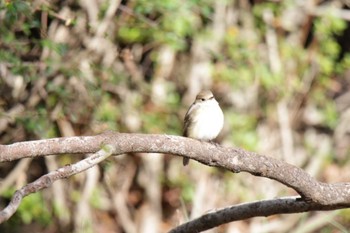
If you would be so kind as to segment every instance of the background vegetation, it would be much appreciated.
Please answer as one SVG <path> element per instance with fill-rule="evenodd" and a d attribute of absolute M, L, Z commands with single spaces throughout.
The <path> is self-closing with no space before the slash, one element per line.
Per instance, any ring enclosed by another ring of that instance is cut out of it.
<path fill-rule="evenodd" d="M 349 25 L 350 13 L 347 1 L 308 1 L 180 0 L 131 0 L 121 1 L 95 0 L 41 1 L 1 0 L 0 12 L 0 143 L 5 144 L 34 139 L 79 135 L 93 135 L 108 130 L 181 135 L 183 115 L 200 89 L 211 89 L 225 112 L 225 126 L 218 140 L 222 145 L 239 147 L 278 158 L 300 167 L 318 179 L 327 182 L 349 181 L 350 173 L 349 151 L 350 127 L 350 29 Z M 244 202 L 296 194 L 287 188 L 275 182 L 245 174 L 233 174 L 203 166 L 193 161 L 184 169 L 181 158 L 167 155 L 134 155 L 116 157 L 84 173 L 57 183 L 51 188 L 27 197 L 14 217 L 0 227 L 2 232 L 165 232 L 180 223 L 213 209 Z M 257 218 L 224 225 L 212 232 L 346 232 L 350 226 L 348 210 Z M 66 155 L 0 164 L 0 206 L 4 206 L 16 189 L 50 171 L 85 157 Z"/>

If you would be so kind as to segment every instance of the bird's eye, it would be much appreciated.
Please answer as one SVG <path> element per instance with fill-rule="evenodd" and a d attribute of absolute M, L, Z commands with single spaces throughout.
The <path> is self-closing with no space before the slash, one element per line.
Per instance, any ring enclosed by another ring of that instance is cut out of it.
<path fill-rule="evenodd" d="M 204 97 L 203 99 L 202 97 L 201 101 L 205 101 Z"/>

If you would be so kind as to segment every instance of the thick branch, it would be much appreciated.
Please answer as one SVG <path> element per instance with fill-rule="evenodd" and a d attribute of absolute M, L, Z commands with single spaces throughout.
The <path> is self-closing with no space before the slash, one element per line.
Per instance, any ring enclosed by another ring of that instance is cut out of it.
<path fill-rule="evenodd" d="M 171 230 L 169 233 L 195 233 L 204 231 L 231 222 L 250 218 L 255 217 L 265 217 L 277 214 L 287 214 L 305 212 L 310 211 L 327 210 L 331 210 L 338 209 L 338 206 L 325 206 L 315 203 L 302 200 L 298 197 L 287 197 L 270 200 L 258 201 L 255 202 L 244 203 L 228 207 L 205 214 L 198 218 L 181 225 Z"/>
<path fill-rule="evenodd" d="M 258 176 L 266 177 L 280 182 L 294 189 L 306 200 L 325 205 L 336 206 L 349 206 L 350 202 L 350 183 L 326 184 L 316 180 L 300 168 L 288 164 L 283 161 L 251 152 L 236 148 L 218 146 L 210 143 L 202 142 L 193 139 L 176 136 L 148 134 L 129 134 L 108 132 L 97 136 L 76 137 L 58 138 L 43 140 L 16 143 L 9 145 L 0 145 L 0 162 L 14 160 L 27 157 L 33 157 L 44 156 L 53 154 L 82 153 L 93 153 L 99 150 L 102 145 L 110 144 L 116 148 L 115 154 L 121 154 L 133 152 L 144 152 L 148 153 L 153 152 L 173 154 L 190 158 L 210 166 L 220 167 L 236 173 L 243 171 Z"/>

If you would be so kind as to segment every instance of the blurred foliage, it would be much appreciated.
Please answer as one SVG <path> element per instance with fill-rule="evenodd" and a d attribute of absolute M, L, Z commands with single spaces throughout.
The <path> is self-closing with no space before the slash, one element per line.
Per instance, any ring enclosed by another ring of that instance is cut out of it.
<path fill-rule="evenodd" d="M 97 134 L 107 130 L 181 135 L 183 117 L 198 89 L 211 87 L 225 113 L 225 127 L 218 140 L 227 146 L 235 146 L 284 159 L 283 149 L 288 147 L 282 134 L 285 128 L 289 129 L 296 165 L 308 169 L 314 161 L 326 155 L 322 161 L 314 162 L 322 168 L 311 174 L 326 181 L 339 181 L 332 174 L 344 174 L 349 164 L 348 132 L 343 125 L 349 125 L 346 112 L 350 106 L 346 98 L 350 84 L 349 23 L 330 11 L 317 16 L 307 10 L 307 4 L 293 1 L 237 1 L 191 0 L 187 1 L 159 0 L 151 1 L 143 0 L 121 1 L 119 6 L 113 11 L 113 1 L 62 1 L 50 2 L 6 0 L 0 2 L 0 138 L 2 145 L 20 141 L 63 136 Z M 208 190 L 217 189 L 216 204 L 220 206 L 279 195 L 286 195 L 290 192 L 263 182 L 258 184 L 252 177 L 242 177 L 221 171 L 201 170 L 213 179 L 207 185 Z M 164 158 L 164 169 L 161 200 L 164 212 L 176 212 L 181 206 L 179 199 L 183 198 L 189 210 L 202 176 L 183 169 L 178 157 Z M 141 182 L 143 160 L 136 156 L 129 156 L 125 160 L 135 166 L 135 172 L 129 167 L 124 171 L 122 165 L 112 163 L 100 173 L 102 178 L 108 170 L 123 170 L 123 176 L 132 176 L 126 205 L 134 216 L 146 201 L 144 193 L 147 188 Z M 25 198 L 13 221 L 24 225 L 35 222 L 46 226 L 53 222 L 48 213 L 46 205 L 59 212 L 59 207 L 42 198 L 38 193 Z M 81 199 L 84 179 L 72 179 L 73 186 L 69 186 L 68 206 L 75 206 Z M 90 198 L 92 208 L 104 210 L 114 205 L 106 205 L 105 187 L 99 185 Z M 320 152 L 318 138 L 326 138 L 334 148 Z M 61 166 L 79 159 L 65 154 L 56 161 Z M 13 164 L 0 167 L 1 177 L 5 179 Z M 281 116 L 278 112 L 282 102 L 286 104 L 287 116 Z M 69 226 L 56 226 L 63 232 L 74 231 L 71 221 Z M 339 213 L 341 225 L 349 224 L 343 210 Z M 41 175 L 34 172 L 26 178 L 28 182 Z M 343 169 L 331 170 L 331 162 Z M 163 217 L 164 222 L 175 225 L 170 218 Z M 45 164 L 40 160 L 32 162 L 45 168 Z M 275 38 L 275 42 L 268 41 L 269 32 Z M 290 124 L 282 125 L 285 117 Z M 117 215 L 111 209 L 107 215 Z M 266 19 L 267 14 L 273 15 L 271 20 Z M 299 224 L 308 221 L 306 216 Z M 279 70 L 273 70 L 279 64 Z"/>

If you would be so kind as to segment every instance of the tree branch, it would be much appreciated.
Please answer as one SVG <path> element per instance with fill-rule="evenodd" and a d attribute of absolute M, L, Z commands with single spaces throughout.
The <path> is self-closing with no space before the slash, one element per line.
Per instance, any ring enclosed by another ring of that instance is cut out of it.
<path fill-rule="evenodd" d="M 26 185 L 19 190 L 16 191 L 11 201 L 6 208 L 0 211 L 0 224 L 7 220 L 15 213 L 24 197 L 30 194 L 51 186 L 52 183 L 60 179 L 64 179 L 81 172 L 86 170 L 92 167 L 105 159 L 111 155 L 115 151 L 114 147 L 110 145 L 106 145 L 96 153 L 74 164 L 63 167 L 49 173 L 41 177 L 35 181 Z"/>
<path fill-rule="evenodd" d="M 213 211 L 203 215 L 200 217 L 179 226 L 168 232 L 171 233 L 195 233 L 200 232 L 231 222 L 235 221 L 242 220 L 254 217 L 265 217 L 277 214 L 287 214 L 304 212 L 311 211 L 326 210 L 330 210 L 339 209 L 339 206 L 326 206 L 315 203 L 302 200 L 298 197 L 285 197 L 283 198 L 273 199 L 240 204 L 218 210 Z"/>
<path fill-rule="evenodd" d="M 109 132 L 95 136 L 57 138 L 24 142 L 20 142 L 9 145 L 0 145 L 0 162 L 13 160 L 31 157 L 31 158 L 55 154 L 67 154 L 94 153 L 99 150 L 104 145 L 110 145 L 115 148 L 113 154 L 117 155 L 126 153 L 137 152 L 147 152 L 166 153 L 190 158 L 206 165 L 224 168 L 234 173 L 243 172 L 247 172 L 253 175 L 273 179 L 286 185 L 294 189 L 300 194 L 302 201 L 298 202 L 294 201 L 292 204 L 301 210 L 300 203 L 309 203 L 307 208 L 323 210 L 350 207 L 350 183 L 343 183 L 329 184 L 320 182 L 316 180 L 300 168 L 291 165 L 283 161 L 255 153 L 236 148 L 228 147 L 224 147 L 188 138 L 176 136 L 149 134 L 129 134 Z M 281 209 L 277 213 L 288 213 L 288 209 Z"/>

